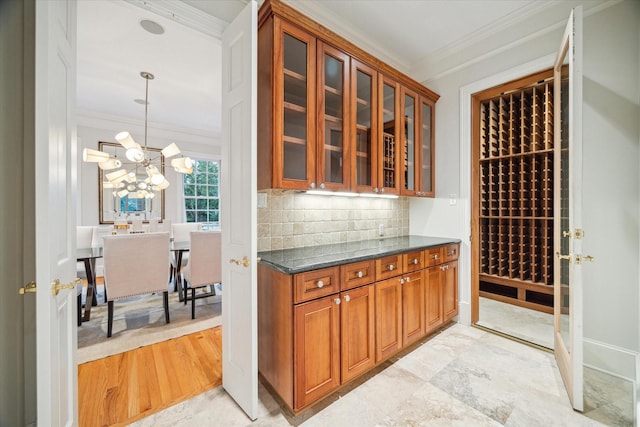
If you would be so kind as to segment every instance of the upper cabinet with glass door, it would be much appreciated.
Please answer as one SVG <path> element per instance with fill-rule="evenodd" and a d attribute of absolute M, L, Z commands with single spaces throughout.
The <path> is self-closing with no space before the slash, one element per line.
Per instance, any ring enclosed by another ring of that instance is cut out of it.
<path fill-rule="evenodd" d="M 320 41 L 317 43 L 318 51 L 318 130 L 317 187 L 321 189 L 340 190 L 344 191 L 349 189 L 349 182 L 350 160 L 348 156 L 349 140 L 347 121 L 348 121 L 349 96 L 348 91 L 350 58 L 344 53 Z"/>
<path fill-rule="evenodd" d="M 427 97 L 420 96 L 420 107 L 418 111 L 419 120 L 418 137 L 419 144 L 415 144 L 418 151 L 420 168 L 418 171 L 416 194 L 418 196 L 435 197 L 434 172 L 434 139 L 433 135 L 434 129 L 434 114 L 435 102 Z"/>
<path fill-rule="evenodd" d="M 425 133 L 422 124 L 423 98 L 429 102 L 431 118 L 430 129 L 433 124 L 433 109 L 438 95 L 278 0 L 265 0 L 259 11 L 258 51 L 258 189 L 275 189 L 344 191 L 378 194 L 433 195 L 432 174 L 428 180 L 430 189 L 426 189 L 422 159 L 431 156 L 428 169 L 433 175 L 432 148 L 433 144 L 432 131 Z M 427 156 L 425 143 L 430 145 Z"/>

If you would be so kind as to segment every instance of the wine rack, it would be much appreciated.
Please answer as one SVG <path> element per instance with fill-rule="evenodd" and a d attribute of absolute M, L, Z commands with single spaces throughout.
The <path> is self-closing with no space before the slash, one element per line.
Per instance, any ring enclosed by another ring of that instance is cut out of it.
<path fill-rule="evenodd" d="M 478 201 L 477 209 L 479 246 L 479 295 L 552 313 L 553 305 L 553 82 L 551 77 L 521 86 L 517 89 L 501 93 L 488 93 L 484 99 L 480 96 L 476 98 L 479 135 L 477 139 Z"/>

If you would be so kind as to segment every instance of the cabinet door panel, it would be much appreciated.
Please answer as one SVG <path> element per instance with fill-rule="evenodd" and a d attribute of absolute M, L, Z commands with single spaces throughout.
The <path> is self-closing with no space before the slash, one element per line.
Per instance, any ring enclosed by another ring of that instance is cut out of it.
<path fill-rule="evenodd" d="M 358 262 L 340 266 L 341 281 L 340 286 L 342 291 L 354 288 L 366 284 L 373 283 L 375 280 L 375 262 L 372 260 L 366 261 Z"/>
<path fill-rule="evenodd" d="M 434 111 L 435 103 L 421 96 L 419 115 L 420 113 L 419 140 L 419 150 L 420 160 L 419 179 L 420 187 L 418 190 L 420 196 L 434 197 L 435 193 L 434 176 L 435 176 L 434 165 Z"/>
<path fill-rule="evenodd" d="M 442 261 L 442 248 L 440 247 L 436 247 L 438 248 L 433 248 L 425 250 L 425 265 L 428 266 L 432 266 L 440 264 Z"/>
<path fill-rule="evenodd" d="M 388 280 L 376 283 L 375 288 L 376 324 L 376 363 L 390 356 L 398 351 L 402 345 L 402 290 L 399 278 L 388 279 Z"/>
<path fill-rule="evenodd" d="M 443 265 L 442 267 L 443 276 L 442 280 L 443 286 L 443 302 L 444 320 L 447 321 L 458 314 L 458 261 L 453 261 Z"/>
<path fill-rule="evenodd" d="M 401 163 L 401 193 L 410 196 L 414 196 L 417 194 L 419 185 L 419 168 L 418 166 L 420 153 L 419 149 L 421 146 L 417 139 L 420 134 L 417 126 L 418 120 L 418 95 L 414 92 L 404 87 L 401 89 L 401 127 L 400 131 L 402 136 L 400 159 Z"/>
<path fill-rule="evenodd" d="M 295 400 L 294 405 L 296 410 L 301 408 L 326 395 L 339 386 L 340 382 L 340 315 L 339 306 L 334 300 L 339 297 L 335 295 L 296 306 L 294 310 L 295 316 L 295 328 L 294 332 L 295 350 Z"/>
<path fill-rule="evenodd" d="M 378 160 L 377 150 L 378 132 L 377 125 L 378 119 L 377 114 L 377 92 L 378 88 L 377 73 L 374 69 L 352 58 L 351 75 L 351 128 L 352 154 L 352 186 L 359 192 L 371 192 L 377 184 Z"/>
<path fill-rule="evenodd" d="M 318 155 L 317 159 L 318 185 L 320 189 L 344 190 L 348 189 L 350 183 L 349 128 L 347 124 L 349 117 L 349 83 L 350 57 L 339 50 L 318 41 Z"/>
<path fill-rule="evenodd" d="M 425 285 L 422 271 L 418 272 L 403 276 L 404 283 L 402 285 L 402 299 L 403 307 L 402 311 L 403 321 L 403 347 L 423 337 L 426 331 L 425 326 Z"/>
<path fill-rule="evenodd" d="M 459 244 L 450 244 L 452 245 L 448 245 L 443 248 L 443 262 L 446 263 L 450 261 L 457 260 L 459 256 Z"/>
<path fill-rule="evenodd" d="M 316 82 L 316 39 L 298 28 L 276 18 L 274 22 L 276 39 L 274 43 L 275 70 L 274 75 L 274 121 L 273 170 L 273 180 L 275 188 L 308 189 L 315 180 L 316 146 L 315 124 L 316 98 L 315 94 Z"/>
<path fill-rule="evenodd" d="M 403 272 L 407 273 L 424 269 L 425 265 L 424 259 L 425 261 L 424 251 L 421 250 L 403 254 Z"/>
<path fill-rule="evenodd" d="M 441 274 L 440 266 L 428 268 L 424 270 L 426 293 L 426 326 L 427 332 L 431 331 L 442 325 L 444 317 L 443 314 L 442 293 Z"/>
<path fill-rule="evenodd" d="M 342 384 L 373 367 L 375 363 L 374 345 L 375 341 L 375 326 L 374 285 L 370 285 L 341 293 L 342 300 L 341 309 L 341 352 Z"/>
<path fill-rule="evenodd" d="M 381 280 L 400 275 L 403 272 L 402 267 L 402 254 L 398 255 L 393 255 L 382 258 L 376 259 L 376 280 Z"/>
<path fill-rule="evenodd" d="M 299 273 L 294 276 L 294 285 L 295 287 L 294 302 L 297 303 L 336 293 L 339 291 L 339 267 L 332 267 L 319 270 L 315 270 L 303 273 Z"/>
<path fill-rule="evenodd" d="M 378 126 L 380 133 L 378 137 L 380 146 L 378 146 L 379 162 L 378 182 L 377 187 L 378 191 L 383 193 L 398 194 L 400 187 L 400 164 L 399 164 L 401 141 L 401 130 L 399 110 L 400 103 L 399 84 L 385 77 L 379 78 L 379 121 Z"/>

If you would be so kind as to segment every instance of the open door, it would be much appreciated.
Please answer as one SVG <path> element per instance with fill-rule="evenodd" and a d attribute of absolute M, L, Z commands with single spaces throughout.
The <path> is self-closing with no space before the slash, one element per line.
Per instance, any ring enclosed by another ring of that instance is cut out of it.
<path fill-rule="evenodd" d="M 76 0 L 36 1 L 35 50 L 35 192 L 36 278 L 37 412 L 37 424 L 43 426 L 69 426 L 78 424 L 76 351 L 77 345 L 75 265 L 76 157 L 75 102 L 76 72 Z"/>
<path fill-rule="evenodd" d="M 223 116 L 221 216 L 221 226 L 223 239 L 222 250 L 223 297 L 222 302 L 223 328 L 223 386 L 252 420 L 256 419 L 258 403 L 257 326 L 257 270 L 256 265 L 257 243 L 256 231 L 257 217 L 256 203 L 257 183 L 257 3 L 252 0 L 225 30 L 222 39 L 222 106 Z"/>
<path fill-rule="evenodd" d="M 582 226 L 582 65 L 582 8 L 578 7 L 571 12 L 554 66 L 554 248 L 556 256 L 554 267 L 554 351 L 559 369 L 573 407 L 577 410 L 583 411 L 583 299 L 581 261 L 583 231 Z"/>

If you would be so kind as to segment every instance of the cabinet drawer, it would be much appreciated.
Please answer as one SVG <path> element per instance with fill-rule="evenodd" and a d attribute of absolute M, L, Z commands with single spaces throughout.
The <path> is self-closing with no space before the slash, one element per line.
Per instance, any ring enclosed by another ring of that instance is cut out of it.
<path fill-rule="evenodd" d="M 424 251 L 425 257 L 425 266 L 427 267 L 437 265 L 442 263 L 442 247 L 428 249 Z"/>
<path fill-rule="evenodd" d="M 340 275 L 341 279 L 340 286 L 340 290 L 347 290 L 366 284 L 374 282 L 375 278 L 375 264 L 373 260 L 365 261 L 353 263 L 346 265 L 342 265 L 340 268 Z"/>
<path fill-rule="evenodd" d="M 443 262 L 445 263 L 454 260 L 458 259 L 459 255 L 459 244 L 451 244 L 442 248 L 443 252 Z"/>
<path fill-rule="evenodd" d="M 425 266 L 425 262 L 424 251 L 416 251 L 403 254 L 403 269 L 404 273 L 414 272 L 423 269 Z"/>
<path fill-rule="evenodd" d="M 376 281 L 382 280 L 402 274 L 402 255 L 401 254 L 397 255 L 394 255 L 382 258 L 376 259 Z"/>
<path fill-rule="evenodd" d="M 339 292 L 339 267 L 328 268 L 296 274 L 294 280 L 294 285 L 295 289 L 294 296 L 294 304 Z"/>

